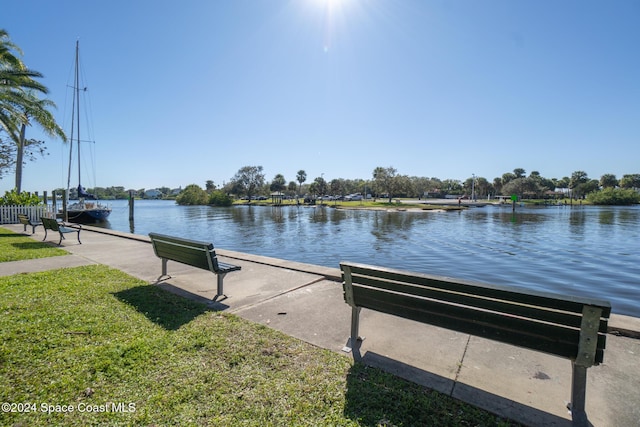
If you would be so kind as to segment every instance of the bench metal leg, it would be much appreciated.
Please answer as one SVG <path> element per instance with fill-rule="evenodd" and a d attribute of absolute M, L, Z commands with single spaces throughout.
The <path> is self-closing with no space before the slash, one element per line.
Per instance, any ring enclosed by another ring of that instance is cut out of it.
<path fill-rule="evenodd" d="M 359 360 L 361 356 L 359 351 L 360 343 L 365 339 L 359 336 L 359 315 L 362 307 L 356 307 L 352 306 L 351 326 L 351 330 L 349 339 L 347 345 L 343 347 L 343 351 L 347 352 L 351 351 L 353 353 L 354 359 Z"/>
<path fill-rule="evenodd" d="M 164 258 L 161 258 L 161 262 L 162 266 L 161 270 L 162 270 L 161 274 L 156 280 L 156 282 L 158 282 L 166 280 L 171 278 L 171 276 L 167 274 L 167 265 L 168 259 Z"/>
<path fill-rule="evenodd" d="M 44 237 L 42 241 L 45 241 L 47 237 L 47 230 L 45 227 L 45 233 Z"/>
<path fill-rule="evenodd" d="M 167 276 L 167 265 L 168 259 L 164 258 L 162 258 L 162 273 L 161 277 Z"/>
<path fill-rule="evenodd" d="M 361 309 L 361 307 L 352 307 L 351 330 L 351 344 L 354 345 L 354 340 L 358 340 L 359 338 L 359 316 Z"/>
<path fill-rule="evenodd" d="M 217 274 L 217 294 L 214 300 L 217 300 L 218 297 L 223 296 L 224 296 L 223 287 L 223 280 L 226 275 L 226 273 L 221 273 Z"/>
<path fill-rule="evenodd" d="M 587 367 L 577 365 L 575 362 L 572 362 L 572 384 L 570 409 L 572 414 L 573 426 L 580 427 L 586 427 L 590 425 L 587 416 L 585 408 L 587 371 Z"/>

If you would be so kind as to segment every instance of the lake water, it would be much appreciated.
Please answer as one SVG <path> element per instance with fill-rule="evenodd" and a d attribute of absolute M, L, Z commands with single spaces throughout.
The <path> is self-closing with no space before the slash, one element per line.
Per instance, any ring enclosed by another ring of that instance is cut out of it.
<path fill-rule="evenodd" d="M 340 260 L 346 260 L 498 284 L 508 284 L 557 293 L 590 296 L 610 300 L 615 313 L 640 317 L 640 207 L 596 207 L 592 206 L 519 208 L 513 213 L 510 207 L 489 206 L 461 211 L 439 212 L 401 212 L 340 210 L 324 207 L 277 207 L 244 206 L 221 208 L 202 206 L 179 206 L 171 201 L 136 201 L 133 228 L 129 222 L 127 200 L 112 202 L 113 211 L 105 227 L 145 235 L 151 231 L 211 242 L 219 248 L 338 268 Z"/>

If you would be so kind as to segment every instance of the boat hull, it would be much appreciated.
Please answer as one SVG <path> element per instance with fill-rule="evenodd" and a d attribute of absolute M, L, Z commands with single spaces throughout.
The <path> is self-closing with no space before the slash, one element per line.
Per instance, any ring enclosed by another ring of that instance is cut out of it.
<path fill-rule="evenodd" d="M 78 202 L 70 205 L 67 209 L 67 216 L 69 221 L 76 222 L 98 222 L 107 220 L 111 212 L 111 208 L 98 203 L 90 203 Z"/>
<path fill-rule="evenodd" d="M 112 210 L 104 208 L 106 209 L 97 209 L 75 210 L 68 210 L 67 213 L 69 221 L 74 221 L 72 222 L 81 221 L 93 222 L 96 221 L 105 221 L 109 216 Z"/>

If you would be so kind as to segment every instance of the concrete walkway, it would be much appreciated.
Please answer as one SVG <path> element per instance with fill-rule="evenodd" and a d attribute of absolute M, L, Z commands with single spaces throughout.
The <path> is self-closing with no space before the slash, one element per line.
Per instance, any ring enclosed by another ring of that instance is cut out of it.
<path fill-rule="evenodd" d="M 571 389 L 571 364 L 568 360 L 429 326 L 366 310 L 362 310 L 360 332 L 366 338 L 361 347 L 364 362 L 524 424 L 535 426 L 570 426 L 570 415 L 566 408 Z M 242 271 L 228 274 L 225 279 L 225 294 L 229 297 L 219 302 L 211 302 L 216 290 L 214 274 L 169 261 L 168 271 L 172 278 L 157 284 L 165 289 L 205 302 L 215 309 L 223 310 L 276 329 L 310 343 L 352 357 L 342 351 L 349 337 L 351 309 L 343 300 L 338 259 L 335 269 L 222 250 L 216 250 L 223 260 L 242 266 Z M 588 369 L 587 413 L 593 426 L 640 426 L 640 335 L 640 319 L 613 315 L 603 364 Z M 6 275 L 98 263 L 110 266 L 154 284 L 161 272 L 161 262 L 154 254 L 147 237 L 84 226 L 81 246 L 72 236 L 63 241 L 63 246 L 72 255 L 45 259 L 0 263 L 0 275 Z M 18 233 L 22 233 L 22 225 L 2 225 Z M 39 229 L 32 238 L 42 240 L 44 233 Z M 50 235 L 53 245 L 59 240 Z"/>

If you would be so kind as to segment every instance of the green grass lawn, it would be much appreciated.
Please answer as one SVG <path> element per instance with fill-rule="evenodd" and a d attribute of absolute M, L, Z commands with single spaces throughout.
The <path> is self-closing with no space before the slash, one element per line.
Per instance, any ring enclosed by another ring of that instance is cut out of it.
<path fill-rule="evenodd" d="M 5 228 L 0 227 L 0 262 L 14 261 L 64 255 L 69 254 L 65 250 L 53 247 L 46 243 L 37 241 L 25 235 L 15 233 Z"/>
<path fill-rule="evenodd" d="M 205 306 L 173 294 L 106 266 L 88 266 L 76 268 L 0 277 L 0 402 L 14 403 L 15 412 L 0 412 L 0 426 L 86 426 L 90 425 L 193 426 L 385 425 L 472 426 L 514 425 L 484 411 L 372 368 L 353 363 L 350 357 L 319 348 L 271 329 L 222 312 L 209 311 Z"/>

